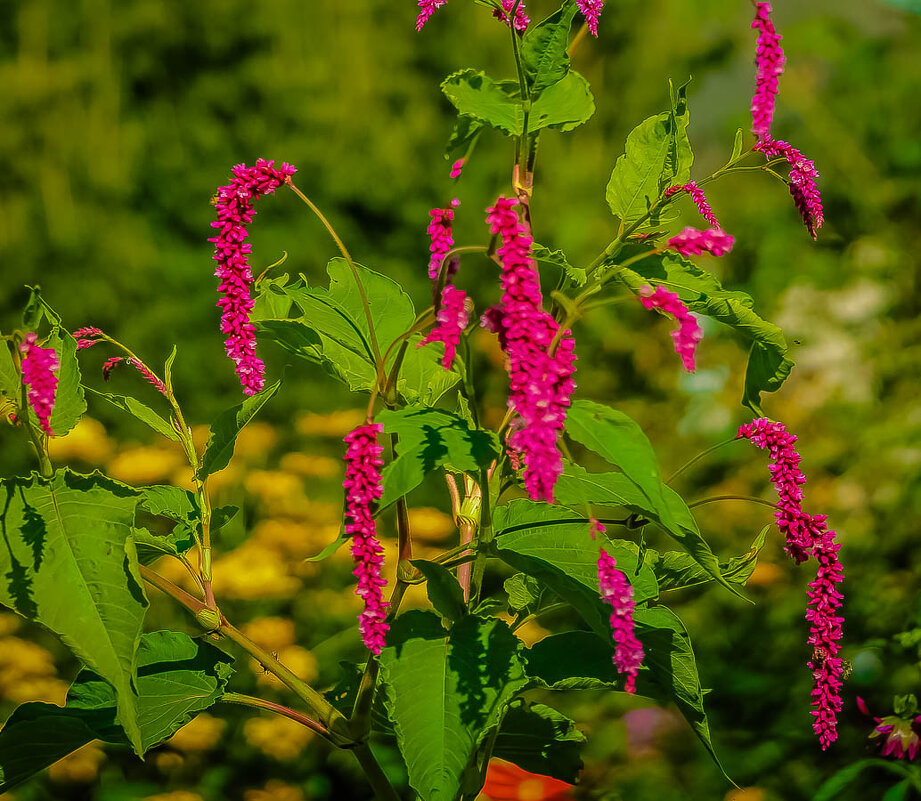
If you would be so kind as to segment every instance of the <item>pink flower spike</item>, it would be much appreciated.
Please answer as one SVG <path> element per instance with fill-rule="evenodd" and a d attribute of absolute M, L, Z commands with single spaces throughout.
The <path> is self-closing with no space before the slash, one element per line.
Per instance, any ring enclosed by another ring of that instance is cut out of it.
<path fill-rule="evenodd" d="M 27 389 L 28 401 L 38 420 L 41 429 L 50 436 L 55 436 L 49 422 L 54 408 L 58 377 L 54 374 L 61 368 L 58 356 L 54 348 L 46 348 L 37 344 L 37 337 L 35 333 L 29 333 L 19 347 L 22 358 L 21 365 L 23 383 Z"/>
<path fill-rule="evenodd" d="M 166 397 L 168 392 L 165 384 L 155 375 L 150 371 L 148 367 L 139 360 L 135 358 L 129 358 L 125 361 L 133 367 L 159 392 Z"/>
<path fill-rule="evenodd" d="M 635 680 L 644 657 L 642 645 L 636 637 L 633 616 L 635 605 L 633 597 L 633 588 L 622 571 L 618 569 L 616 560 L 602 547 L 598 561 L 598 573 L 601 598 L 613 607 L 610 622 L 615 648 L 613 662 L 617 669 L 626 676 L 624 691 L 632 694 L 636 692 Z"/>
<path fill-rule="evenodd" d="M 597 31 L 598 19 L 604 8 L 604 0 L 576 0 L 579 9 L 585 18 L 589 30 L 592 35 L 597 37 Z"/>
<path fill-rule="evenodd" d="M 808 230 L 813 239 L 817 239 L 816 230 L 824 225 L 824 212 L 820 193 L 816 181 L 818 174 L 813 161 L 805 157 L 800 151 L 784 141 L 767 138 L 755 145 L 754 149 L 762 153 L 769 159 L 782 155 L 790 165 L 789 178 L 789 190 Z"/>
<path fill-rule="evenodd" d="M 755 2 L 756 13 L 751 27 L 759 31 L 757 43 L 756 60 L 757 70 L 756 89 L 751 102 L 752 122 L 752 130 L 761 139 L 769 138 L 771 125 L 773 120 L 779 77 L 784 71 L 785 57 L 781 44 L 782 37 L 778 34 L 770 17 L 772 10 L 769 2 Z"/>
<path fill-rule="evenodd" d="M 446 370 L 450 369 L 456 357 L 457 348 L 462 334 L 467 326 L 469 317 L 466 293 L 451 285 L 446 285 L 442 291 L 440 307 L 437 313 L 435 326 L 425 339 L 418 343 L 418 347 L 434 342 L 442 342 L 444 346 L 444 356 L 441 363 Z"/>
<path fill-rule="evenodd" d="M 109 381 L 113 369 L 120 363 L 125 360 L 123 357 L 111 357 L 105 361 L 102 367 L 102 376 L 105 381 Z"/>
<path fill-rule="evenodd" d="M 514 28 L 519 33 L 523 33 L 527 28 L 530 23 L 530 19 L 525 12 L 525 5 L 524 0 L 501 0 L 503 11 L 496 9 L 493 12 L 494 17 L 502 21 L 507 25 L 510 25 L 508 16 L 516 6 L 516 2 L 518 2 L 518 6 L 515 13 Z"/>
<path fill-rule="evenodd" d="M 222 280 L 217 290 L 222 296 L 216 304 L 222 310 L 221 331 L 226 334 L 225 351 L 234 363 L 245 394 L 254 395 L 264 387 L 264 362 L 256 356 L 255 327 L 248 319 L 254 303 L 250 290 L 253 278 L 248 260 L 252 245 L 243 243 L 248 235 L 247 226 L 255 216 L 254 202 L 260 196 L 273 193 L 280 186 L 289 181 L 296 170 L 293 166 L 284 163 L 276 169 L 273 162 L 258 158 L 253 168 L 242 164 L 234 166 L 231 182 L 217 190 L 213 203 L 217 211 L 217 220 L 210 224 L 219 233 L 208 240 L 215 245 L 214 259 L 218 264 L 214 274 Z"/>
<path fill-rule="evenodd" d="M 657 309 L 664 313 L 673 317 L 679 324 L 679 329 L 672 332 L 676 352 L 680 357 L 686 370 L 693 373 L 696 369 L 695 354 L 697 345 L 703 337 L 703 332 L 696 319 L 687 308 L 676 293 L 667 290 L 660 286 L 654 290 L 647 285 L 640 289 L 640 301 L 647 310 Z"/>
<path fill-rule="evenodd" d="M 453 202 L 450 208 L 435 208 L 430 211 L 431 220 L 427 232 L 431 240 L 429 249 L 431 254 L 428 269 L 429 277 L 433 280 L 437 278 L 444 258 L 454 245 L 452 228 L 454 217 L 454 207 Z"/>
<path fill-rule="evenodd" d="M 668 240 L 666 247 L 675 251 L 686 258 L 692 255 L 699 255 L 706 252 L 718 257 L 730 252 L 734 244 L 735 238 L 715 226 L 705 231 L 686 226 L 683 232 Z"/>
<path fill-rule="evenodd" d="M 372 504 L 379 500 L 383 491 L 381 473 L 383 449 L 377 438 L 383 429 L 381 424 L 366 424 L 355 429 L 344 438 L 347 448 L 345 456 L 346 472 L 343 484 L 346 494 L 345 502 L 346 532 L 352 539 L 351 552 L 355 566 L 353 573 L 359 581 L 355 592 L 364 602 L 364 607 L 359 616 L 359 627 L 364 644 L 374 654 L 379 654 L 385 645 L 385 636 L 390 627 L 385 620 L 387 603 L 383 599 L 382 589 L 387 583 L 381 576 L 383 561 L 383 549 L 376 535 L 376 526 L 372 511 Z"/>
<path fill-rule="evenodd" d="M 455 162 L 452 166 L 450 176 L 452 179 L 456 179 L 460 177 L 466 160 L 465 158 L 461 158 Z"/>
<path fill-rule="evenodd" d="M 84 349 L 91 347 L 99 342 L 100 338 L 104 337 L 104 333 L 101 329 L 94 327 L 85 327 L 75 330 L 72 335 L 77 341 L 77 350 Z"/>
<path fill-rule="evenodd" d="M 420 32 L 434 11 L 446 4 L 449 0 L 418 0 L 417 4 L 420 9 L 416 21 L 416 31 Z"/>

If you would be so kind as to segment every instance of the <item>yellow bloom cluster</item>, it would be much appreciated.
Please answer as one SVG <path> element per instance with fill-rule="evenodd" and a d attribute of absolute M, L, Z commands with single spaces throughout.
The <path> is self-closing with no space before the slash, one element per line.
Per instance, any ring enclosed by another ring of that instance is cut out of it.
<path fill-rule="evenodd" d="M 286 784 L 278 780 L 270 780 L 263 789 L 255 789 L 247 790 L 244 794 L 244 801 L 304 801 L 305 796 L 299 788 L 291 785 Z"/>
<path fill-rule="evenodd" d="M 306 746 L 315 736 L 313 732 L 300 724 L 287 718 L 276 716 L 271 717 L 253 717 L 244 724 L 244 735 L 247 742 L 268 756 L 280 761 L 289 761 L 298 757 Z"/>
<path fill-rule="evenodd" d="M 86 745 L 55 763 L 49 769 L 49 775 L 52 781 L 59 783 L 78 784 L 88 784 L 96 779 L 100 766 L 105 760 L 105 754 L 99 742 L 93 742 Z"/>
<path fill-rule="evenodd" d="M 169 745 L 174 749 L 188 753 L 202 752 L 210 750 L 217 744 L 226 726 L 226 722 L 219 718 L 214 717 L 206 713 L 201 713 L 175 733 L 168 741 Z"/>
<path fill-rule="evenodd" d="M 17 704 L 36 700 L 63 705 L 68 684 L 57 678 L 53 656 L 50 652 L 35 643 L 11 636 L 0 637 L 0 697 Z M 9 620 L 13 615 L 0 615 L 0 631 L 11 626 Z"/>

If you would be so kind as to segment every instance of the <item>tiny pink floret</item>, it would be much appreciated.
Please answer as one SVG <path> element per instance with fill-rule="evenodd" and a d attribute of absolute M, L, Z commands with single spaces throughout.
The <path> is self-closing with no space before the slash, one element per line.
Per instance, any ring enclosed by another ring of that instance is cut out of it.
<path fill-rule="evenodd" d="M 694 372 L 696 368 L 695 355 L 697 345 L 703 337 L 703 332 L 697 320 L 680 299 L 678 295 L 660 286 L 653 289 L 647 284 L 639 290 L 641 304 L 648 310 L 657 309 L 664 313 L 673 317 L 679 324 L 679 328 L 671 333 L 674 343 L 676 352 L 680 357 L 685 368 L 689 372 Z"/>
<path fill-rule="evenodd" d="M 576 0 L 578 8 L 585 18 L 586 23 L 591 34 L 597 37 L 598 33 L 598 21 L 604 7 L 604 0 Z"/>
<path fill-rule="evenodd" d="M 686 227 L 681 233 L 668 240 L 666 247 L 677 252 L 684 257 L 706 253 L 719 257 L 731 251 L 735 241 L 733 237 L 717 227 L 711 227 L 705 231 L 690 227 Z"/>
<path fill-rule="evenodd" d="M 383 549 L 376 535 L 376 526 L 371 507 L 380 499 L 383 490 L 381 473 L 383 449 L 377 438 L 384 428 L 379 424 L 366 424 L 355 429 L 344 438 L 347 448 L 345 456 L 346 472 L 343 484 L 346 494 L 345 502 L 346 532 L 352 539 L 351 552 L 355 566 L 353 573 L 359 581 L 355 592 L 363 601 L 364 607 L 359 616 L 359 628 L 365 646 L 374 654 L 379 654 L 385 645 L 385 636 L 390 627 L 385 620 L 387 603 L 383 599 L 382 589 L 387 584 L 380 574 L 383 563 Z"/>
<path fill-rule="evenodd" d="M 436 316 L 436 324 L 428 335 L 419 343 L 418 347 L 435 342 L 440 342 L 444 344 L 444 355 L 442 361 L 444 369 L 450 369 L 456 357 L 457 348 L 464 330 L 467 326 L 469 317 L 466 293 L 449 284 L 442 290 L 440 306 Z"/>
<path fill-rule="evenodd" d="M 254 303 L 251 293 L 253 278 L 248 260 L 253 246 L 244 242 L 248 235 L 247 227 L 255 215 L 254 202 L 261 196 L 272 193 L 297 171 L 293 166 L 283 163 L 280 168 L 274 168 L 274 162 L 259 158 L 253 168 L 242 164 L 234 166 L 231 183 L 219 188 L 213 202 L 217 212 L 217 219 L 210 226 L 218 230 L 218 235 L 208 239 L 215 245 L 214 260 L 218 262 L 215 274 L 221 281 L 218 290 L 222 296 L 216 305 L 222 310 L 221 331 L 226 334 L 225 351 L 234 363 L 245 394 L 254 395 L 264 387 L 265 364 L 256 356 L 255 326 L 249 320 Z"/>
<path fill-rule="evenodd" d="M 519 33 L 523 33 L 527 28 L 530 23 L 530 19 L 526 13 L 524 0 L 520 1 L 515 12 L 514 28 Z M 502 21 L 508 26 L 510 26 L 509 15 L 515 7 L 517 0 L 501 0 L 502 10 L 496 9 L 493 12 L 494 17 Z"/>
<path fill-rule="evenodd" d="M 625 691 L 632 694 L 636 692 L 635 680 L 644 657 L 643 647 L 636 636 L 633 614 L 635 606 L 633 588 L 626 576 L 617 566 L 616 560 L 603 547 L 600 552 L 597 566 L 601 598 L 613 607 L 610 622 L 615 649 L 613 661 L 619 672 L 625 675 Z M 598 533 L 602 533 L 605 528 L 596 522 Z"/>
<path fill-rule="evenodd" d="M 752 122 L 752 130 L 760 139 L 769 138 L 773 119 L 780 75 L 784 72 L 785 56 L 781 44 L 782 37 L 778 34 L 771 19 L 772 8 L 769 2 L 755 2 L 756 11 L 751 27 L 759 32 L 756 55 L 757 76 L 756 81 L 756 89 L 751 102 Z"/>
<path fill-rule="evenodd" d="M 27 399 L 38 420 L 41 429 L 50 436 L 54 436 L 50 421 L 54 407 L 58 378 L 55 374 L 61 367 L 56 350 L 38 345 L 36 333 L 29 333 L 20 345 L 22 377 L 23 383 L 27 389 Z"/>
<path fill-rule="evenodd" d="M 463 158 L 458 160 L 453 164 L 451 169 L 450 176 L 452 179 L 456 179 L 460 177 L 466 160 L 467 159 Z"/>

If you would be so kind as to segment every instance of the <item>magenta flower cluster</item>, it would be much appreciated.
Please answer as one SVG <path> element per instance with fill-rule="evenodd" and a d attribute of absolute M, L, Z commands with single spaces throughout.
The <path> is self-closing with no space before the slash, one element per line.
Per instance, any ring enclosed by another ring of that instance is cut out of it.
<path fill-rule="evenodd" d="M 808 664 L 813 673 L 812 714 L 815 718 L 813 727 L 820 740 L 821 748 L 826 749 L 837 737 L 837 714 L 841 709 L 842 661 L 839 657 L 843 618 L 837 615 L 843 598 L 837 587 L 843 581 L 843 572 L 838 559 L 839 545 L 834 531 L 827 529 L 825 515 L 810 515 L 801 508 L 804 497 L 802 486 L 807 481 L 799 466 L 801 458 L 794 446 L 798 439 L 781 423 L 759 418 L 739 428 L 738 436 L 749 439 L 757 446 L 768 451 L 771 460 L 770 475 L 779 496 L 775 517 L 779 528 L 786 538 L 785 551 L 798 565 L 813 555 L 818 563 L 816 579 L 809 585 L 806 619 L 810 622 L 809 644 L 813 645 L 813 658 Z"/>
<path fill-rule="evenodd" d="M 664 193 L 664 197 L 668 198 L 681 192 L 686 192 L 695 204 L 701 216 L 714 228 L 721 228 L 720 224 L 702 189 L 696 183 L 692 181 L 684 185 L 676 185 L 668 188 Z"/>
<path fill-rule="evenodd" d="M 801 151 L 784 141 L 767 138 L 757 144 L 754 149 L 764 154 L 768 159 L 781 156 L 790 164 L 789 181 L 789 189 L 798 210 L 812 238 L 816 240 L 816 232 L 824 223 L 824 214 L 821 195 L 816 182 L 818 175 L 814 162 L 803 155 Z"/>
<path fill-rule="evenodd" d="M 420 10 L 418 13 L 416 21 L 416 32 L 421 31 L 428 20 L 435 11 L 446 4 L 449 0 L 418 0 L 417 4 Z"/>
<path fill-rule="evenodd" d="M 597 36 L 597 31 L 598 21 L 604 7 L 604 0 L 576 0 L 578 8 L 585 18 L 588 28 L 592 35 Z"/>
<path fill-rule="evenodd" d="M 96 327 L 88 326 L 75 330 L 72 335 L 77 341 L 77 350 L 84 349 L 91 347 L 101 341 L 105 336 L 103 331 Z"/>
<path fill-rule="evenodd" d="M 20 345 L 22 380 L 27 390 L 27 399 L 43 431 L 50 436 L 54 435 L 50 422 L 55 403 L 58 378 L 55 374 L 61 367 L 56 350 L 38 345 L 36 333 L 28 333 Z"/>
<path fill-rule="evenodd" d="M 530 23 L 530 19 L 526 13 L 524 0 L 501 0 L 502 10 L 495 9 L 492 14 L 498 19 L 510 26 L 509 16 L 515 9 L 514 29 L 521 34 L 525 31 Z M 519 4 L 515 10 L 516 1 Z"/>
<path fill-rule="evenodd" d="M 759 32 L 757 43 L 756 60 L 757 73 L 756 82 L 756 89 L 751 102 L 752 122 L 752 130 L 761 139 L 769 138 L 771 125 L 773 120 L 779 77 L 784 71 L 785 57 L 781 44 L 782 37 L 778 34 L 771 19 L 772 8 L 769 2 L 755 2 L 756 11 L 751 27 Z"/>
<path fill-rule="evenodd" d="M 442 291 L 440 305 L 436 317 L 436 324 L 428 335 L 419 343 L 419 347 L 434 342 L 442 342 L 444 346 L 444 355 L 441 363 L 445 369 L 450 369 L 456 357 L 457 349 L 462 334 L 468 323 L 469 315 L 466 293 L 451 285 L 446 285 Z"/>
<path fill-rule="evenodd" d="M 458 179 L 461 175 L 466 159 L 462 158 L 454 162 L 451 168 L 450 177 L 453 179 Z"/>
<path fill-rule="evenodd" d="M 640 301 L 647 310 L 657 309 L 673 317 L 679 324 L 679 328 L 671 333 L 675 346 L 675 350 L 682 360 L 685 369 L 689 372 L 694 372 L 696 368 L 695 355 L 696 348 L 703 336 L 703 332 L 697 320 L 680 299 L 678 295 L 660 286 L 654 289 L 647 284 L 640 289 Z"/>
<path fill-rule="evenodd" d="M 710 228 L 705 231 L 690 227 L 686 227 L 681 233 L 668 240 L 666 247 L 677 252 L 684 257 L 709 253 L 715 256 L 721 256 L 731 251 L 735 241 L 733 237 L 717 227 Z"/>
<path fill-rule="evenodd" d="M 295 173 L 297 169 L 286 163 L 275 169 L 274 163 L 260 158 L 252 168 L 240 163 L 233 168 L 233 178 L 229 184 L 219 188 L 213 202 L 217 211 L 217 220 L 210 225 L 218 231 L 218 235 L 209 239 L 215 246 L 214 258 L 218 263 L 215 274 L 221 281 L 218 290 L 222 296 L 217 305 L 222 309 L 221 330 L 226 335 L 225 350 L 234 363 L 245 394 L 253 395 L 264 387 L 264 364 L 255 354 L 255 328 L 249 317 L 254 304 L 250 289 L 253 278 L 248 260 L 252 246 L 244 242 L 248 235 L 247 226 L 255 216 L 254 201 L 260 196 L 272 193 Z"/>
<path fill-rule="evenodd" d="M 615 649 L 613 661 L 619 672 L 625 675 L 625 691 L 632 694 L 636 692 L 636 677 L 644 657 L 643 648 L 636 636 L 633 616 L 635 605 L 633 595 L 633 588 L 626 576 L 617 566 L 615 558 L 602 548 L 600 552 L 597 565 L 601 598 L 613 607 L 610 622 Z"/>
<path fill-rule="evenodd" d="M 544 309 L 536 265 L 530 254 L 533 241 L 529 227 L 522 222 L 517 211 L 519 200 L 499 197 L 493 207 L 487 209 L 489 229 L 502 240 L 495 254 L 501 265 L 503 295 L 499 305 L 484 315 L 487 327 L 497 331 L 507 356 L 510 379 L 509 404 L 521 419 L 509 440 L 510 448 L 521 453 L 525 461 L 524 482 L 531 499 L 553 502 L 553 489 L 562 469 L 562 459 L 557 445 L 576 384 L 572 377 L 575 370 L 574 341 L 569 331 L 560 332 L 558 323 Z"/>
<path fill-rule="evenodd" d="M 108 381 L 114 368 L 123 361 L 135 369 L 159 392 L 166 397 L 168 394 L 167 386 L 142 362 L 138 359 L 133 357 L 111 357 L 102 365 L 102 372 L 104 380 Z"/>
<path fill-rule="evenodd" d="M 376 535 L 376 527 L 371 506 L 380 499 L 383 490 L 381 473 L 383 448 L 377 439 L 383 428 L 381 424 L 366 424 L 355 429 L 344 438 L 347 448 L 345 456 L 346 472 L 343 484 L 346 494 L 345 502 L 346 534 L 352 537 L 351 552 L 355 566 L 353 573 L 359 581 L 355 592 L 363 601 L 364 607 L 359 616 L 359 626 L 364 645 L 375 654 L 379 654 L 385 645 L 385 636 L 389 628 L 386 619 L 387 602 L 383 601 L 382 589 L 387 584 L 380 574 L 383 563 L 383 549 Z"/>
<path fill-rule="evenodd" d="M 449 208 L 433 208 L 430 212 L 430 221 L 427 231 L 430 241 L 430 259 L 428 269 L 429 277 L 435 280 L 438 275 L 445 257 L 454 245 L 453 232 L 454 210 L 459 204 L 459 200 L 453 199 Z"/>

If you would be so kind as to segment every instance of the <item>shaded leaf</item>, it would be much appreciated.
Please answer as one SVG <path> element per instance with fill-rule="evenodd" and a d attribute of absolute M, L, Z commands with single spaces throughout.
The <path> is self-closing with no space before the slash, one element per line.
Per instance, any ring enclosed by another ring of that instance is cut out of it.
<path fill-rule="evenodd" d="M 833 801 L 840 797 L 840 793 L 858 777 L 860 773 L 871 768 L 888 771 L 901 776 L 910 776 L 910 771 L 905 767 L 897 762 L 876 758 L 861 760 L 851 764 L 837 772 L 822 785 L 813 797 L 811 801 Z"/>
<path fill-rule="evenodd" d="M 513 707 L 507 713 L 497 738 L 493 755 L 511 762 L 532 773 L 549 776 L 565 782 L 574 783 L 582 769 L 581 748 L 586 739 L 585 735 L 577 729 L 573 721 L 553 708 L 540 704 L 525 704 Z"/>
<path fill-rule="evenodd" d="M 546 247 L 540 244 L 534 243 L 531 249 L 531 254 L 534 259 L 540 262 L 550 264 L 563 270 L 565 273 L 576 285 L 581 286 L 586 283 L 587 277 L 585 269 L 573 267 L 568 261 L 565 255 L 561 250 L 551 251 Z"/>
<path fill-rule="evenodd" d="M 543 587 L 537 579 L 524 573 L 517 573 L 504 581 L 503 587 L 508 596 L 508 607 L 512 610 L 520 612 L 538 604 L 543 593 Z"/>
<path fill-rule="evenodd" d="M 689 554 L 678 552 L 667 552 L 659 554 L 650 551 L 650 560 L 658 582 L 660 591 L 683 589 L 705 583 L 712 580 L 712 576 L 699 565 Z M 745 585 L 757 564 L 758 555 L 763 547 L 767 533 L 772 526 L 768 525 L 764 527 L 754 541 L 748 552 L 720 563 L 720 570 L 724 579 L 732 584 Z"/>
<path fill-rule="evenodd" d="M 94 396 L 105 400 L 114 406 L 130 414 L 157 433 L 174 441 L 181 441 L 178 433 L 170 423 L 145 404 L 132 397 L 100 392 L 90 387 L 85 387 Z"/>
<path fill-rule="evenodd" d="M 466 606 L 463 596 L 463 591 L 455 576 L 445 567 L 437 563 L 424 560 L 417 559 L 410 562 L 426 577 L 426 590 L 430 601 L 437 612 L 450 621 L 457 621 L 466 614 Z"/>

